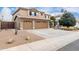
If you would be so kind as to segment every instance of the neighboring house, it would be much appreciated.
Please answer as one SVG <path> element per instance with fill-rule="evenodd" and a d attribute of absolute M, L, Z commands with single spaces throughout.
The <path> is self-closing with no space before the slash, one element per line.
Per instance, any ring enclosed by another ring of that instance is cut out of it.
<path fill-rule="evenodd" d="M 59 29 L 60 25 L 59 26 L 59 21 L 63 13 L 59 13 L 57 14 L 52 14 L 52 16 L 54 16 L 56 20 L 55 19 L 56 22 L 55 29 Z M 54 24 L 53 25 L 54 27 Z"/>
<path fill-rule="evenodd" d="M 50 15 L 46 14 L 45 13 L 38 10 L 34 8 L 28 8 L 30 9 L 26 8 L 23 8 L 21 7 L 17 9 L 13 14 L 14 21 L 16 22 L 16 25 L 15 25 L 17 29 L 36 29 L 45 28 L 49 28 L 49 25 Z"/>
<path fill-rule="evenodd" d="M 79 28 L 79 20 L 77 19 L 76 18 L 76 23 L 75 27 Z"/>

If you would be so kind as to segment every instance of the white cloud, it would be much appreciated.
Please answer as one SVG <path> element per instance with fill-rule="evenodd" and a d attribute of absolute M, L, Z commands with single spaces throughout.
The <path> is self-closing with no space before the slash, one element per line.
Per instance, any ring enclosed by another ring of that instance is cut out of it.
<path fill-rule="evenodd" d="M 59 12 L 55 12 L 50 15 L 55 16 L 62 15 L 64 13 Z"/>
<path fill-rule="evenodd" d="M 79 13 L 79 8 L 77 7 L 64 7 L 63 9 L 68 11 L 71 12 L 75 12 Z"/>
<path fill-rule="evenodd" d="M 3 8 L 1 12 L 2 20 L 5 21 L 11 21 L 12 19 L 11 10 L 10 9 L 5 7 L 6 8 Z"/>
<path fill-rule="evenodd" d="M 1 13 L 0 15 L 0 21 L 2 18 Z"/>

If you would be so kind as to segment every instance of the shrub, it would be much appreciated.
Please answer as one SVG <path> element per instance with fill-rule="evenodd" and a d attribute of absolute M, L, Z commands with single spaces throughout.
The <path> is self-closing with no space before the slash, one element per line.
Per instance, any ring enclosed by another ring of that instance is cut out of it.
<path fill-rule="evenodd" d="M 75 26 L 76 24 L 76 20 L 73 14 L 69 12 L 65 12 L 62 16 L 60 20 L 59 21 L 59 25 L 70 27 L 71 26 Z"/>
<path fill-rule="evenodd" d="M 27 40 L 31 40 L 31 38 L 32 37 L 28 36 L 24 39 Z"/>
<path fill-rule="evenodd" d="M 51 25 L 55 24 L 53 25 L 56 26 L 56 18 L 53 16 L 50 17 L 50 21 Z"/>

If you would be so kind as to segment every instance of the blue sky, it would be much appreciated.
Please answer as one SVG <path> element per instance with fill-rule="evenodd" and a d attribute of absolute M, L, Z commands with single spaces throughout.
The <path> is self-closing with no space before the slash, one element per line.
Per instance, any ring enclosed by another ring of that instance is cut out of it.
<path fill-rule="evenodd" d="M 50 14 L 57 14 L 61 13 L 61 9 L 64 9 L 72 13 L 72 15 L 73 13 L 75 17 L 78 18 L 79 18 L 79 7 L 36 7 L 38 10 L 43 11 Z M 16 11 L 16 7 L 9 7 L 11 11 L 11 13 L 15 12 Z M 3 8 L 4 7 L 0 7 L 0 13 L 1 11 Z"/>
<path fill-rule="evenodd" d="M 62 9 L 66 10 L 70 12 L 77 18 L 79 18 L 79 7 L 40 7 L 36 8 L 39 9 L 39 10 L 47 12 L 51 14 L 60 14 L 61 13 L 61 9 Z"/>

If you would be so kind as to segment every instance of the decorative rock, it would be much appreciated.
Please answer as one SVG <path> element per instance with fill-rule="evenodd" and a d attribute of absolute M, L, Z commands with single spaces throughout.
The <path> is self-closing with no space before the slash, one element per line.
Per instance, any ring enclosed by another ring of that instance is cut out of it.
<path fill-rule="evenodd" d="M 7 43 L 10 44 L 14 42 L 14 40 L 13 39 L 9 39 Z"/>
<path fill-rule="evenodd" d="M 27 35 L 26 40 L 30 40 L 31 38 L 32 37 L 28 36 Z"/>

